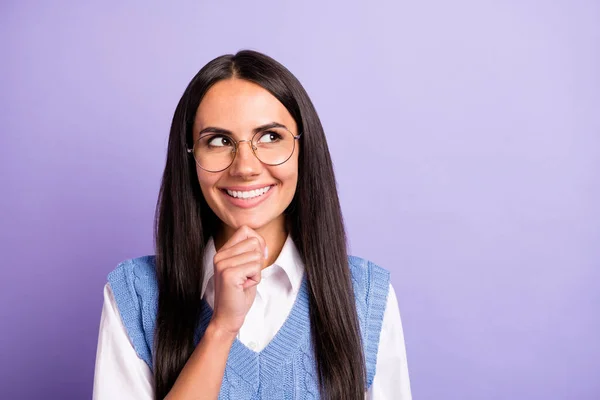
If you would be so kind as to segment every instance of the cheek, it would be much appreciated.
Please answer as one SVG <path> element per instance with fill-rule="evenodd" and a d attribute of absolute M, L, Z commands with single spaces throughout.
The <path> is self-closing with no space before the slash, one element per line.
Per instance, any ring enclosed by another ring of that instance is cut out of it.
<path fill-rule="evenodd" d="M 220 174 L 209 173 L 197 167 L 197 172 L 198 180 L 202 193 L 206 199 L 211 196 L 211 190 L 214 186 L 218 180 L 218 175 Z"/>
<path fill-rule="evenodd" d="M 283 183 L 284 189 L 286 194 L 291 197 L 295 194 L 298 178 L 298 167 L 296 162 L 286 165 L 286 168 L 279 171 L 279 178 Z"/>

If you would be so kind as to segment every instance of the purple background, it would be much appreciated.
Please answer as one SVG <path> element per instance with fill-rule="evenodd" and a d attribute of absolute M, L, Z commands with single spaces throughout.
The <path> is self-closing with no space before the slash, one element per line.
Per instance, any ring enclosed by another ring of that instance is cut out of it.
<path fill-rule="evenodd" d="M 352 253 L 368 258 L 391 270 L 403 318 L 414 399 L 600 399 L 599 305 L 600 301 L 600 3 L 591 1 L 443 1 L 362 3 L 308 1 L 288 3 L 273 0 L 265 2 L 173 2 L 151 6 L 146 2 L 47 2 L 3 1 L 0 7 L 0 189 L 1 256 L 0 305 L 0 399 L 90 398 L 105 275 L 121 260 L 152 252 L 152 218 L 165 155 L 169 124 L 178 99 L 196 71 L 213 57 L 245 48 L 261 50 L 284 63 L 304 84 L 322 117 L 335 164 Z"/>

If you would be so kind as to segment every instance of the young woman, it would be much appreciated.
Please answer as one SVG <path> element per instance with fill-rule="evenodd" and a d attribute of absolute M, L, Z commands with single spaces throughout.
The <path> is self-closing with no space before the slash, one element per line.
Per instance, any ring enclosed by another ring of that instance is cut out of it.
<path fill-rule="evenodd" d="M 156 255 L 124 261 L 109 276 L 105 287 L 94 383 L 94 399 L 302 399 L 306 398 L 351 399 L 411 399 L 403 334 L 395 293 L 390 283 L 389 272 L 365 260 L 347 255 L 346 239 L 330 155 L 321 123 L 309 97 L 297 79 L 277 61 L 257 52 L 243 51 L 213 59 L 191 80 L 175 111 L 170 133 L 167 158 L 158 201 L 155 228 Z"/>

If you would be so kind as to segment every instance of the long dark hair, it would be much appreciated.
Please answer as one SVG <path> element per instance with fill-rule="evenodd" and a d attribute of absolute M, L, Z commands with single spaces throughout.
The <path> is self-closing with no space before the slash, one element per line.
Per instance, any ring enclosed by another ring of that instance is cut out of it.
<path fill-rule="evenodd" d="M 200 190 L 194 161 L 185 150 L 192 146 L 194 117 L 201 100 L 211 86 L 221 80 L 235 77 L 253 82 L 267 90 L 283 104 L 294 119 L 300 133 L 299 175 L 296 193 L 286 213 L 290 233 L 304 262 L 308 284 L 312 338 L 322 399 L 364 399 L 366 370 L 347 256 L 347 244 L 332 163 L 321 122 L 313 105 L 302 85 L 283 65 L 261 53 L 245 50 L 233 55 L 224 55 L 211 61 L 199 71 L 189 84 L 175 110 L 169 137 L 167 158 L 158 200 L 155 219 L 156 269 L 159 291 L 158 310 L 154 344 L 155 397 L 160 400 L 167 395 L 194 349 L 194 335 L 199 321 L 201 288 L 204 277 L 203 257 L 207 240 L 216 233 L 220 223 L 206 202 Z"/>

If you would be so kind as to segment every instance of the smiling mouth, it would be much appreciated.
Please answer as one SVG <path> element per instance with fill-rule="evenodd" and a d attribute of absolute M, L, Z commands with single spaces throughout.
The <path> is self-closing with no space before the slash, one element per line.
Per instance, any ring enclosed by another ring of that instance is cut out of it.
<path fill-rule="evenodd" d="M 244 200 L 248 200 L 257 198 L 262 196 L 266 194 L 272 187 L 272 185 L 263 188 L 247 191 L 240 191 L 225 189 L 221 189 L 224 193 L 233 198 Z"/>

